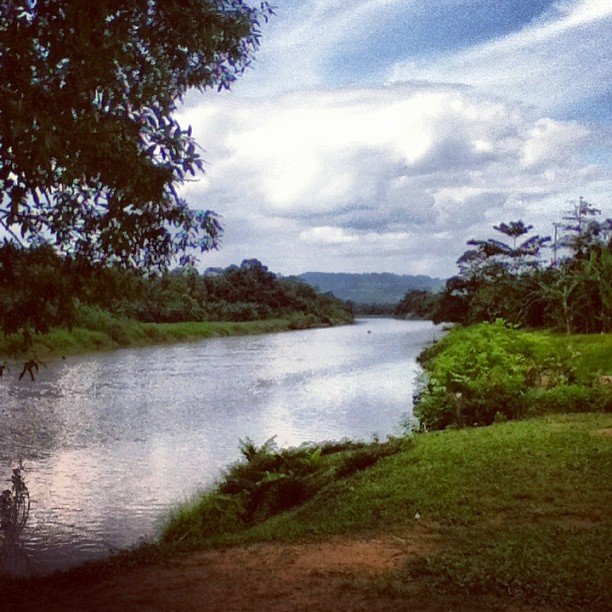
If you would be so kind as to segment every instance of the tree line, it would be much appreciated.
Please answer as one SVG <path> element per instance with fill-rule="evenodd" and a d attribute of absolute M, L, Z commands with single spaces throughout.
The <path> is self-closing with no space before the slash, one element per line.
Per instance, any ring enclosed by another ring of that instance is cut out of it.
<path fill-rule="evenodd" d="M 187 266 L 163 273 L 145 275 L 135 271 L 118 267 L 94 265 L 85 261 L 60 256 L 48 244 L 21 250 L 8 243 L 0 247 L 0 328 L 6 333 L 28 334 L 47 331 L 52 327 L 71 327 L 78 319 L 79 308 L 83 306 L 96 307 L 118 316 L 144 322 L 165 323 L 189 321 L 243 321 L 302 316 L 304 325 L 329 324 L 351 321 L 353 315 L 348 306 L 330 294 L 320 294 L 312 287 L 295 279 L 279 277 L 256 259 L 245 259 L 241 264 L 200 274 L 194 267 Z"/>
<path fill-rule="evenodd" d="M 503 319 L 512 324 L 532 328 L 549 328 L 571 333 L 599 333 L 612 331 L 612 219 L 599 220 L 600 211 L 581 197 L 559 224 L 555 224 L 556 235 L 554 241 L 548 236 L 531 235 L 532 227 L 521 220 L 502 223 L 492 228 L 504 238 L 475 239 L 468 241 L 469 247 L 457 261 L 458 274 L 448 279 L 443 291 L 437 294 L 423 291 L 409 291 L 394 310 L 395 315 L 468 324 Z M 542 261 L 542 252 L 545 247 L 552 247 L 553 256 L 547 266 Z"/>

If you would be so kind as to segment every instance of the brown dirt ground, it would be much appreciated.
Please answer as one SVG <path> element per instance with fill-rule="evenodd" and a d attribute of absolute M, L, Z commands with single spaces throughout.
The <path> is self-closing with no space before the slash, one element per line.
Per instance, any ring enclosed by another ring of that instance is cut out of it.
<path fill-rule="evenodd" d="M 265 543 L 231 548 L 184 553 L 165 561 L 125 570 L 114 575 L 79 583 L 68 579 L 43 581 L 35 590 L 20 593 L 18 602 L 3 601 L 9 608 L 0 607 L 7 612 L 28 611 L 61 612 L 144 611 L 255 611 L 278 612 L 282 611 L 391 610 L 465 610 L 506 609 L 502 602 L 482 599 L 477 600 L 424 591 L 421 585 L 415 585 L 414 595 L 406 595 L 400 600 L 383 589 L 383 585 L 405 562 L 433 551 L 438 544 L 438 538 L 426 529 L 416 529 L 404 537 L 377 535 L 357 537 L 328 537 L 319 540 L 296 543 Z"/>

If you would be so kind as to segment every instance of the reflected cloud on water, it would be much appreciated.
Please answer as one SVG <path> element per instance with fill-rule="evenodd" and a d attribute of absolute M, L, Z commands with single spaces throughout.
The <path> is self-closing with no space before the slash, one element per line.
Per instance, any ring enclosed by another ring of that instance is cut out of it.
<path fill-rule="evenodd" d="M 440 332 L 431 323 L 375 319 L 352 326 L 257 336 L 209 339 L 198 343 L 120 351 L 69 358 L 49 364 L 35 383 L 5 379 L 0 386 L 0 469 L 4 472 L 22 457 L 33 502 L 27 531 L 28 549 L 44 571 L 107 554 L 111 548 L 126 547 L 153 535 L 168 511 L 212 482 L 225 466 L 239 457 L 238 440 L 249 437 L 258 445 L 275 434 L 280 445 L 296 445 L 308 441 L 350 438 L 368 439 L 399 432 L 401 419 L 410 414 L 417 353 Z"/>

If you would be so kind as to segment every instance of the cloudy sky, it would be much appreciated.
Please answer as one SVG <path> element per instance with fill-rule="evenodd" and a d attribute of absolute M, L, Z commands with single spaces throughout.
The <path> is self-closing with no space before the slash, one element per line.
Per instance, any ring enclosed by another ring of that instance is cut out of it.
<path fill-rule="evenodd" d="M 225 234 L 221 251 L 203 256 L 202 266 L 226 266 L 255 256 L 276 272 L 287 274 L 315 271 L 422 273 L 444 277 L 455 273 L 455 262 L 469 238 L 492 236 L 491 225 L 521 218 L 541 233 L 550 234 L 553 223 L 580 195 L 612 215 L 612 6 L 609 0 L 303 0 L 277 0 L 277 15 L 265 29 L 257 61 L 230 93 L 191 94 L 181 112 L 181 121 L 192 125 L 207 160 L 206 176 L 185 186 L 184 193 L 192 207 L 214 209 L 223 216 Z"/>

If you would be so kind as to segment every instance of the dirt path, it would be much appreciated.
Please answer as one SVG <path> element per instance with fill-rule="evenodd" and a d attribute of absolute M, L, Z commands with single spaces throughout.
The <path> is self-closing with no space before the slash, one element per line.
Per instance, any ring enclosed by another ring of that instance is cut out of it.
<path fill-rule="evenodd" d="M 430 533 L 416 530 L 403 538 L 386 535 L 366 537 L 330 537 L 313 542 L 257 544 L 241 547 L 181 554 L 168 561 L 129 569 L 119 574 L 80 584 L 65 580 L 44 582 L 41 589 L 21 593 L 19 601 L 0 608 L 6 612 L 111 611 L 255 611 L 276 612 L 280 611 L 393 610 L 491 610 L 491 601 L 467 601 L 417 589 L 414 595 L 400 600 L 382 590 L 382 578 L 391 575 L 409 559 L 424 555 L 436 548 L 438 539 Z"/>
<path fill-rule="evenodd" d="M 11 604 L 11 610 L 77 611 L 202 610 L 263 610 L 267 612 L 287 610 L 366 610 L 389 609 L 389 604 L 380 605 L 374 586 L 378 578 L 398 568 L 410 555 L 422 555 L 435 546 L 431 538 L 415 534 L 409 539 L 388 536 L 355 538 L 335 537 L 313 542 L 294 544 L 258 544 L 242 547 L 182 554 L 167 562 L 131 569 L 125 573 L 102 579 L 92 584 L 49 584 L 40 592 L 23 593 L 20 602 Z"/>

